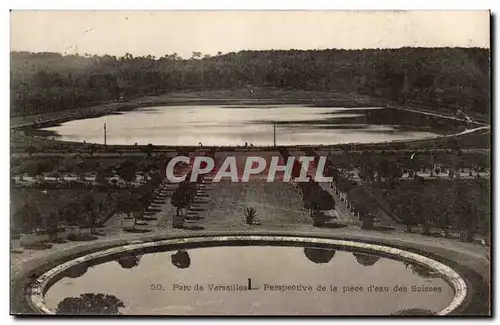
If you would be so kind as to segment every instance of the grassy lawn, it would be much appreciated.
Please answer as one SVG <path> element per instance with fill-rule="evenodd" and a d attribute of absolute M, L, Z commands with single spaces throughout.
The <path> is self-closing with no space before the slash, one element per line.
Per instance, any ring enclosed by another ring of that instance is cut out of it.
<path fill-rule="evenodd" d="M 204 216 L 199 225 L 207 229 L 213 228 L 218 229 L 227 227 L 228 229 L 245 226 L 244 215 L 244 210 L 249 207 L 255 208 L 258 215 L 256 220 L 262 224 L 247 227 L 281 227 L 285 229 L 291 225 L 296 224 L 311 224 L 311 219 L 309 218 L 307 210 L 303 208 L 301 198 L 291 184 L 287 183 L 267 183 L 263 180 L 254 180 L 247 183 L 234 183 L 228 182 L 213 183 L 208 191 L 210 196 L 208 204 L 199 205 L 205 209 L 200 215 Z"/>

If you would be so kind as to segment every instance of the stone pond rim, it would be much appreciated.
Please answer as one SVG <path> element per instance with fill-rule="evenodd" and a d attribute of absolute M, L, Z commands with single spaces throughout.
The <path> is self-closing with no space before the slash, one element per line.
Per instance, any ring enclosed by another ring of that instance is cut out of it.
<path fill-rule="evenodd" d="M 135 253 L 154 247 L 224 246 L 229 245 L 257 245 L 262 244 L 279 245 L 304 244 L 325 245 L 325 247 L 336 247 L 346 250 L 377 254 L 398 260 L 402 260 L 427 267 L 437 272 L 454 289 L 454 297 L 446 308 L 437 313 L 437 315 L 457 314 L 466 307 L 468 298 L 470 294 L 469 286 L 459 273 L 445 264 L 423 255 L 414 253 L 408 250 L 392 247 L 385 244 L 368 243 L 363 241 L 344 239 L 336 239 L 324 236 L 298 236 L 271 234 L 264 235 L 256 234 L 238 234 L 194 234 L 190 236 L 172 237 L 163 239 L 138 241 L 124 245 L 108 245 L 97 250 L 93 249 L 85 250 L 75 254 L 68 255 L 65 262 L 51 263 L 38 273 L 38 279 L 33 281 L 26 292 L 26 301 L 33 312 L 49 314 L 54 313 L 45 306 L 44 295 L 48 288 L 60 278 L 61 273 L 70 267 L 96 259 L 108 259 L 114 255 Z"/>

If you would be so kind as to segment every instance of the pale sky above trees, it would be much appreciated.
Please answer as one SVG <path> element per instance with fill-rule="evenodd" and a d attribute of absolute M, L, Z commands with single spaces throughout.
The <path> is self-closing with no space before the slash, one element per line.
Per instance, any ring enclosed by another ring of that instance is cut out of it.
<path fill-rule="evenodd" d="M 381 11 L 377 12 L 341 11 L 113 11 L 12 11 L 11 16 L 11 50 L 20 51 L 73 53 L 107 54 L 121 56 L 128 52 L 135 56 L 152 54 L 158 57 L 174 52 L 188 59 L 194 50 L 214 56 L 219 50 L 223 53 L 244 50 L 344 48 L 348 49 L 371 48 L 395 48 L 405 46 L 433 47 L 438 46 L 489 47 L 489 11 Z"/>

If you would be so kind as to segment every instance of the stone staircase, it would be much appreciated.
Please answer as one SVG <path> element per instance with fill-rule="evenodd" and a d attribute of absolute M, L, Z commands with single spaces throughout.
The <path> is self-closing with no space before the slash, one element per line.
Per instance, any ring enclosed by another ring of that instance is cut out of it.
<path fill-rule="evenodd" d="M 351 210 L 349 206 L 334 188 L 331 187 L 329 183 L 320 183 L 320 186 L 331 194 L 335 202 L 335 209 L 329 210 L 324 213 L 331 216 L 339 222 L 343 224 L 358 224 L 358 218 Z"/>
<path fill-rule="evenodd" d="M 197 192 L 193 201 L 190 205 L 187 211 L 186 217 L 184 221 L 188 226 L 184 228 L 190 229 L 200 221 L 204 219 L 204 217 L 199 215 L 204 211 L 204 207 L 208 202 L 209 193 L 211 188 L 212 183 L 215 176 L 215 171 L 205 174 L 201 183 L 197 187 Z"/>

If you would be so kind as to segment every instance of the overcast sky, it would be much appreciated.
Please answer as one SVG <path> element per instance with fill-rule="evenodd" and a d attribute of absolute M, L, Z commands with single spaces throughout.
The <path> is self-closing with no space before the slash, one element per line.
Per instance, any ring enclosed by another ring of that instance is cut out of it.
<path fill-rule="evenodd" d="M 12 11 L 11 16 L 11 50 L 40 52 L 45 51 L 56 52 L 122 55 L 128 52 L 134 55 L 154 55 L 158 57 L 175 52 L 184 57 L 190 57 L 193 51 L 209 54 L 224 53 L 243 50 L 344 48 L 348 49 L 371 48 L 395 48 L 405 46 L 432 46 L 489 47 L 489 13 L 485 11 L 385 11 L 376 12 L 340 11 L 128 11 Z"/>

